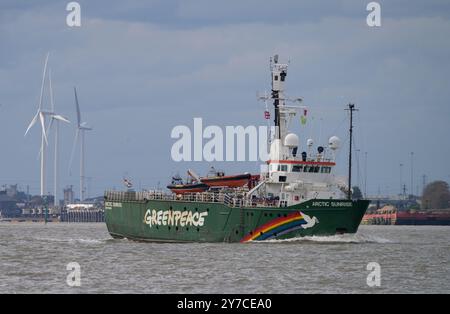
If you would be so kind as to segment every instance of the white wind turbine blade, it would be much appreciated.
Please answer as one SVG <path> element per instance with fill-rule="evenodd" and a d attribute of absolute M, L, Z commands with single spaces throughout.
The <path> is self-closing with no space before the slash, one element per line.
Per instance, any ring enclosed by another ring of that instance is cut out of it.
<path fill-rule="evenodd" d="M 49 68 L 49 86 L 50 98 L 51 108 L 51 112 L 54 112 L 55 108 L 54 106 L 53 95 L 52 83 L 51 74 L 51 68 Z M 47 133 L 49 133 L 50 129 L 52 128 L 53 122 L 53 115 L 50 120 L 50 121 L 49 125 L 47 129 Z"/>
<path fill-rule="evenodd" d="M 71 168 L 75 151 L 77 144 L 79 133 L 80 131 L 77 127 L 72 149 L 71 156 L 69 162 L 69 175 L 71 171 Z"/>
<path fill-rule="evenodd" d="M 55 112 L 55 108 L 54 104 L 53 95 L 52 83 L 51 74 L 51 68 L 49 68 L 49 89 L 50 95 L 51 111 L 54 112 Z"/>
<path fill-rule="evenodd" d="M 47 128 L 47 135 L 51 129 L 54 121 L 55 120 L 61 121 L 66 123 L 70 123 L 70 121 L 66 118 L 60 115 L 52 114 L 51 115 L 51 119 L 48 127 Z"/>
<path fill-rule="evenodd" d="M 48 135 L 50 130 L 51 130 L 53 123 L 53 121 L 54 119 L 52 114 L 51 117 L 49 125 L 47 128 L 46 132 Z"/>
<path fill-rule="evenodd" d="M 55 114 L 56 115 L 52 115 L 52 119 L 58 120 L 66 123 L 70 123 L 70 121 L 66 118 L 64 116 Z"/>
<path fill-rule="evenodd" d="M 46 136 L 45 122 L 45 118 L 44 113 L 40 112 L 39 111 L 39 116 L 41 124 L 42 130 L 43 135 L 46 143 L 48 146 L 47 134 Z"/>
<path fill-rule="evenodd" d="M 41 89 L 39 103 L 39 110 L 41 109 L 43 97 L 43 93 L 45 80 L 47 67 L 49 55 L 49 51 L 46 56 L 44 67 L 43 76 L 42 75 Z"/>
<path fill-rule="evenodd" d="M 24 135 L 25 137 L 29 131 L 33 126 L 36 122 L 38 118 L 39 114 L 39 111 L 38 111 L 35 116 L 34 116 L 27 129 Z"/>
<path fill-rule="evenodd" d="M 79 105 L 78 100 L 77 94 L 76 87 L 74 87 L 75 99 L 77 115 L 77 124 L 79 128 L 81 125 L 81 117 Z"/>
<path fill-rule="evenodd" d="M 83 122 L 82 124 L 81 122 L 80 129 L 86 130 L 90 130 L 94 129 L 85 122 Z"/>

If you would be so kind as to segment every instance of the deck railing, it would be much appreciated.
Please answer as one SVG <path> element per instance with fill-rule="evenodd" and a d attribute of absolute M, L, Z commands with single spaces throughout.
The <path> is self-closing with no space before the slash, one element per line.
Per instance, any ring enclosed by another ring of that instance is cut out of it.
<path fill-rule="evenodd" d="M 126 192 L 126 191 L 105 191 L 105 201 L 135 201 L 140 202 L 148 200 L 180 201 L 184 202 L 221 203 L 231 207 L 256 206 L 256 204 L 246 197 L 246 193 L 242 192 L 237 192 L 232 194 L 228 193 L 216 192 L 189 193 L 183 194 L 170 194 L 157 191 Z"/>

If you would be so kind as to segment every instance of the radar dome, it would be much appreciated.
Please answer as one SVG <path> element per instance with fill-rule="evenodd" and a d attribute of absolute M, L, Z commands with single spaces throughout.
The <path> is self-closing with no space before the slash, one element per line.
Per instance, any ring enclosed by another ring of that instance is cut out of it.
<path fill-rule="evenodd" d="M 313 146 L 314 142 L 313 139 L 308 139 L 307 142 L 307 146 L 309 147 Z"/>
<path fill-rule="evenodd" d="M 340 148 L 341 140 L 336 136 L 332 136 L 329 140 L 329 148 L 333 150 L 335 150 L 339 148 Z"/>
<path fill-rule="evenodd" d="M 293 133 L 288 133 L 290 134 L 287 134 L 284 140 L 284 145 L 291 148 L 294 147 L 298 147 L 299 145 L 299 139 L 297 135 Z"/>

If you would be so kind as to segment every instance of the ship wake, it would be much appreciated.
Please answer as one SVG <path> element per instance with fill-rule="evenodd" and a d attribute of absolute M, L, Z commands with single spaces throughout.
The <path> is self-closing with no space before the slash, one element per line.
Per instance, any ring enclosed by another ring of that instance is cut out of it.
<path fill-rule="evenodd" d="M 47 242 L 56 242 L 60 243 L 77 244 L 89 244 L 93 245 L 98 244 L 103 244 L 112 239 L 109 238 L 105 239 L 98 239 L 78 238 L 57 238 L 43 237 L 39 237 L 35 239 L 40 241 Z"/>
<path fill-rule="evenodd" d="M 287 239 L 273 239 L 261 241 L 255 241 L 251 243 L 310 243 L 337 244 L 346 243 L 355 244 L 378 243 L 382 244 L 387 243 L 392 243 L 391 240 L 376 236 L 372 235 L 362 234 L 341 234 L 343 235 L 323 236 L 310 236 L 298 237 Z"/>

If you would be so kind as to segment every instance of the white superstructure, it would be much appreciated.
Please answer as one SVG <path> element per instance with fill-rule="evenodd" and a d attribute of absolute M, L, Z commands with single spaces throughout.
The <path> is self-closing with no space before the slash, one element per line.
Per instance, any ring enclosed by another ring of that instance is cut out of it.
<path fill-rule="evenodd" d="M 303 144 L 296 134 L 289 132 L 289 124 L 301 109 L 306 112 L 307 108 L 298 103 L 302 102 L 301 98 L 291 99 L 286 97 L 284 87 L 286 79 L 288 64 L 279 63 L 277 54 L 271 62 L 272 93 L 270 97 L 273 101 L 275 116 L 274 122 L 275 126 L 275 134 L 270 146 L 270 159 L 265 170 L 261 172 L 260 183 L 246 195 L 251 199 L 258 200 L 271 201 L 273 205 L 282 207 L 297 204 L 312 199 L 339 199 L 343 197 L 343 192 L 347 190 L 346 184 L 337 180 L 332 171 L 335 166 L 335 153 L 340 147 L 340 139 L 333 135 L 329 140 L 328 145 L 314 147 L 313 139 L 309 139 Z"/>

